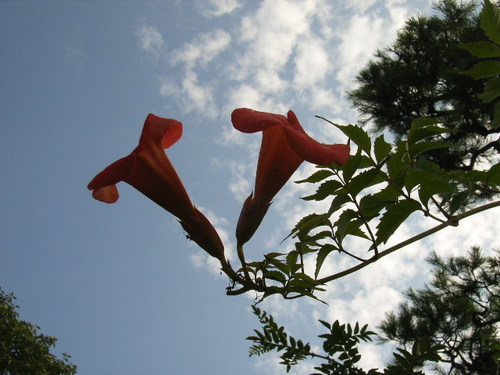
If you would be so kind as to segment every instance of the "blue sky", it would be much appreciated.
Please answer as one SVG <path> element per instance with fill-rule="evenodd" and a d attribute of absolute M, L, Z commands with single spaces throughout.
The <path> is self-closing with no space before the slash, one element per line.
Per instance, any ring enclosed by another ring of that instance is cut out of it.
<path fill-rule="evenodd" d="M 219 274 L 216 264 L 186 239 L 175 218 L 122 182 L 119 201 L 111 206 L 93 200 L 86 186 L 92 177 L 113 161 L 128 154 L 136 146 L 145 117 L 150 113 L 184 122 L 183 138 L 167 151 L 193 200 L 211 219 L 223 238 L 228 256 L 234 260 L 234 229 L 242 202 L 252 189 L 260 136 L 239 134 L 230 127 L 230 112 L 238 106 L 279 113 L 294 109 L 307 131 L 323 143 L 345 142 L 339 132 L 313 117 L 318 114 L 340 123 L 356 122 L 357 116 L 343 96 L 354 83 L 353 78 L 376 50 L 389 44 L 408 16 L 430 11 L 429 0 L 354 0 L 252 1 L 248 0 L 164 1 L 4 0 L 0 2 L 0 171 L 3 179 L 0 188 L 0 287 L 17 295 L 21 318 L 42 326 L 43 333 L 58 337 L 57 349 L 70 353 L 81 375 L 206 373 L 221 374 L 282 374 L 275 357 L 248 358 L 248 343 L 244 340 L 258 324 L 248 309 L 255 295 L 226 297 L 227 279 Z M 330 306 L 308 301 L 285 301 L 273 297 L 263 305 L 295 334 L 311 340 L 322 331 L 314 319 L 357 321 L 374 325 L 402 299 L 402 293 L 409 285 L 421 285 L 426 278 L 424 260 L 437 244 L 444 255 L 474 244 L 489 248 L 497 241 L 493 213 L 485 213 L 461 224 L 460 232 L 444 231 L 426 243 L 416 245 L 331 286 L 323 296 Z M 258 260 L 262 253 L 275 250 L 299 217 L 322 206 L 301 201 L 298 197 L 307 193 L 305 186 L 289 183 L 279 195 L 247 250 L 248 258 Z M 384 358 L 382 349 L 368 347 L 364 365 L 374 367 L 382 365 Z M 398 232 L 399 239 L 427 225 L 417 218 Z M 332 271 L 347 264 L 345 259 L 333 260 L 324 267 Z M 303 166 L 293 180 L 310 174 L 313 166 Z M 304 366 L 294 373 L 305 373 Z M 480 225 L 485 231 L 473 231 Z"/>

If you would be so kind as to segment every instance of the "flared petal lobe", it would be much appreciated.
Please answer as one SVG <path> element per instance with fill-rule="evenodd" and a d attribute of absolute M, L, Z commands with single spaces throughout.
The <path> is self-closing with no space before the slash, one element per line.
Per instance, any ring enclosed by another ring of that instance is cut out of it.
<path fill-rule="evenodd" d="M 240 108 L 233 111 L 231 119 L 235 128 L 245 133 L 253 133 L 261 130 L 263 134 L 256 175 L 255 188 L 253 193 L 248 197 L 243 206 L 237 225 L 236 235 L 239 245 L 247 242 L 253 235 L 261 223 L 274 197 L 289 179 L 304 160 L 315 164 L 324 165 L 335 163 L 342 165 L 348 161 L 350 149 L 348 145 L 327 145 L 318 142 L 306 134 L 293 111 L 289 111 L 286 117 L 282 115 L 257 111 L 246 108 Z"/>
<path fill-rule="evenodd" d="M 317 165 L 328 165 L 334 163 L 340 165 L 344 165 L 349 159 L 350 146 L 346 144 L 339 144 L 327 145 L 318 142 L 303 132 L 288 128 L 285 128 L 285 132 L 289 143 L 293 149 L 302 159 Z"/>
<path fill-rule="evenodd" d="M 172 119 L 168 119 L 149 114 L 145 121 L 138 146 L 127 156 L 113 163 L 97 175 L 92 180 L 88 185 L 94 198 L 107 203 L 113 203 L 117 201 L 119 196 L 116 184 L 121 181 L 128 183 L 163 208 L 171 213 L 179 219 L 191 238 L 201 247 L 211 254 L 223 254 L 223 245 L 217 233 L 209 221 L 193 205 L 178 175 L 164 151 L 179 140 L 182 135 L 182 123 Z"/>
<path fill-rule="evenodd" d="M 129 173 L 132 166 L 135 155 L 132 154 L 113 163 L 97 175 L 94 178 L 88 185 L 88 187 L 92 192 L 93 197 L 96 199 L 106 203 L 114 203 L 118 200 L 119 196 L 118 190 L 116 184 L 128 176 Z"/>
<path fill-rule="evenodd" d="M 181 219 L 190 216 L 194 208 L 182 183 L 164 151 L 164 144 L 169 147 L 182 137 L 182 123 L 172 119 L 168 119 L 149 114 L 145 121 L 138 146 L 127 156 L 113 163 L 96 176 L 89 184 L 88 188 L 93 191 L 93 197 L 108 203 L 114 203 L 119 197 L 116 184 L 121 181 L 126 182 L 138 190 L 159 205 Z"/>
<path fill-rule="evenodd" d="M 237 108 L 232 113 L 231 118 L 234 128 L 244 133 L 253 133 L 265 130 L 271 126 L 280 125 L 287 125 L 287 118 L 282 115 L 276 114 L 257 111 L 246 108 Z"/>

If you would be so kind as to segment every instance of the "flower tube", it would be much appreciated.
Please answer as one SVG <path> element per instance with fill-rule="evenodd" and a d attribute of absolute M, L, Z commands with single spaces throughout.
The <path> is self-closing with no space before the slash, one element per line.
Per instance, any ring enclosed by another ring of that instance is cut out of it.
<path fill-rule="evenodd" d="M 327 145 L 318 142 L 306 134 L 293 111 L 289 111 L 286 117 L 282 115 L 257 111 L 246 108 L 240 108 L 233 111 L 231 119 L 234 127 L 238 130 L 245 133 L 251 133 L 262 131 L 263 135 L 256 174 L 255 187 L 253 192 L 244 202 L 237 226 L 236 233 L 238 244 L 241 245 L 250 240 L 262 221 L 274 197 L 297 169 L 304 160 L 315 164 L 324 165 L 335 163 L 342 165 L 348 161 L 350 149 L 349 145 L 341 144 Z"/>
<path fill-rule="evenodd" d="M 180 223 L 191 239 L 211 255 L 220 259 L 223 255 L 224 248 L 221 240 L 215 229 L 209 221 L 192 203 L 178 175 L 164 151 L 178 141 L 182 135 L 182 123 L 172 119 L 168 119 L 149 114 L 146 118 L 138 146 L 127 156 L 114 162 L 93 178 L 88 187 L 95 199 L 108 203 L 114 203 L 119 199 L 119 195 L 116 184 L 121 181 L 128 183 L 160 206 L 178 218 Z"/>

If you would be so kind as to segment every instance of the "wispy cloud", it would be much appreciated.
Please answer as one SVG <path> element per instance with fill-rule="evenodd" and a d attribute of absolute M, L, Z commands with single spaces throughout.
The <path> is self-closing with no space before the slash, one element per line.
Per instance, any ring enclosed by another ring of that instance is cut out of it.
<path fill-rule="evenodd" d="M 203 114 L 206 117 L 212 119 L 216 117 L 218 113 L 216 105 L 215 106 L 214 89 L 208 84 L 200 83 L 197 73 L 192 70 L 187 70 L 182 78 L 182 82 L 178 82 L 170 77 L 162 77 L 160 85 L 160 93 L 161 95 L 177 102 L 179 106 L 184 113 L 190 113 L 195 112 Z"/>
<path fill-rule="evenodd" d="M 299 38 L 310 31 L 310 18 L 314 11 L 317 1 L 307 1 L 297 2 L 280 0 L 262 2 L 259 8 L 252 14 L 248 14 L 242 17 L 238 37 L 243 52 L 239 52 L 232 69 L 232 79 L 236 81 L 247 81 L 250 77 L 255 86 L 263 93 L 279 93 L 290 85 L 289 80 L 283 76 L 285 64 L 289 63 Z"/>
<path fill-rule="evenodd" d="M 136 31 L 136 35 L 139 48 L 145 51 L 152 57 L 155 59 L 158 59 L 164 50 L 165 44 L 164 40 L 161 34 L 158 29 L 152 26 L 148 25 L 141 25 Z"/>
<path fill-rule="evenodd" d="M 310 35 L 298 41 L 296 49 L 295 61 L 295 69 L 293 83 L 298 89 L 315 87 L 323 80 L 330 71 L 332 67 L 330 63 L 330 58 L 323 41 L 320 37 L 314 35 Z"/>
<path fill-rule="evenodd" d="M 206 79 L 201 83 L 199 77 L 200 72 L 205 70 L 208 64 L 212 61 L 230 45 L 231 41 L 231 37 L 228 32 L 221 30 L 217 30 L 210 32 L 198 35 L 195 39 L 182 45 L 171 52 L 169 62 L 174 66 L 180 66 L 183 73 L 179 76 L 163 76 L 160 80 L 160 91 L 161 95 L 172 99 L 178 103 L 184 113 L 198 113 L 212 119 L 218 116 L 220 112 L 216 104 L 215 91 L 217 87 L 211 83 L 210 79 Z"/>
<path fill-rule="evenodd" d="M 233 0 L 197 0 L 196 3 L 201 13 L 204 17 L 209 18 L 217 17 L 232 13 L 243 5 L 243 1 Z"/>
<path fill-rule="evenodd" d="M 171 53 L 171 60 L 174 65 L 181 64 L 187 71 L 195 68 L 199 65 L 205 67 L 230 45 L 231 37 L 228 32 L 219 29 L 214 31 L 202 34 L 198 36 L 192 41 L 185 44 Z"/>

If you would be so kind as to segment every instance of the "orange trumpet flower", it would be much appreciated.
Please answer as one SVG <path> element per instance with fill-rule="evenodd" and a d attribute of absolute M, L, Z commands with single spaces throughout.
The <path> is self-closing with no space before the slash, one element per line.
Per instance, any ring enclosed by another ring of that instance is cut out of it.
<path fill-rule="evenodd" d="M 192 203 L 178 175 L 164 151 L 178 141 L 182 135 L 182 123 L 172 119 L 168 119 L 149 114 L 146 118 L 138 146 L 127 156 L 114 162 L 93 178 L 88 187 L 95 199 L 108 203 L 114 203 L 119 199 L 119 195 L 116 184 L 121 181 L 128 183 L 160 206 L 178 218 L 180 223 L 191 239 L 211 255 L 218 258 L 223 257 L 224 248 L 221 240 L 215 229 L 209 221 Z"/>
<path fill-rule="evenodd" d="M 350 149 L 349 145 L 341 144 L 328 145 L 317 142 L 306 134 L 293 111 L 289 111 L 286 117 L 282 115 L 257 111 L 245 108 L 240 108 L 233 111 L 231 119 L 234 127 L 245 133 L 263 132 L 263 136 L 256 173 L 255 189 L 245 201 L 238 222 L 236 232 L 237 242 L 241 245 L 250 240 L 262 221 L 274 197 L 297 169 L 304 160 L 315 164 L 324 165 L 335 163 L 342 165 L 348 161 Z"/>

